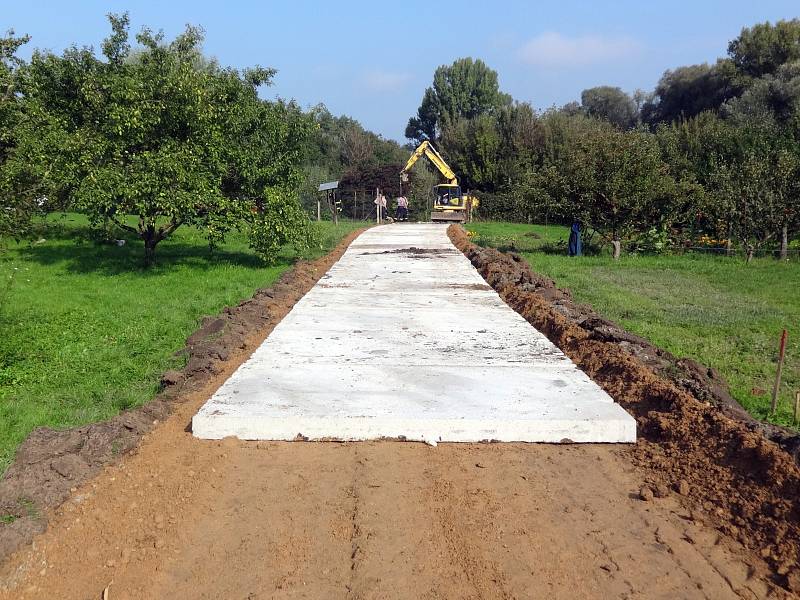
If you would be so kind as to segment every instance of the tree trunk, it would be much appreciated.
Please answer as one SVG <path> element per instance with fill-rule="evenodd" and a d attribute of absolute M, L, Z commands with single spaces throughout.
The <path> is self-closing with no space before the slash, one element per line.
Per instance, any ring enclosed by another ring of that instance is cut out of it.
<path fill-rule="evenodd" d="M 746 250 L 746 261 L 748 264 L 752 261 L 754 254 L 754 246 L 750 244 L 748 244 Z"/>
<path fill-rule="evenodd" d="M 147 269 L 155 264 L 155 251 L 157 243 L 156 237 L 154 235 L 145 237 L 144 242 L 144 265 Z"/>
<path fill-rule="evenodd" d="M 780 252 L 780 259 L 785 261 L 788 257 L 788 228 L 787 224 L 783 224 L 781 235 Z"/>
<path fill-rule="evenodd" d="M 612 255 L 614 260 L 618 260 L 620 258 L 621 250 L 621 243 L 619 239 L 615 239 L 611 242 L 613 249 L 613 253 Z"/>

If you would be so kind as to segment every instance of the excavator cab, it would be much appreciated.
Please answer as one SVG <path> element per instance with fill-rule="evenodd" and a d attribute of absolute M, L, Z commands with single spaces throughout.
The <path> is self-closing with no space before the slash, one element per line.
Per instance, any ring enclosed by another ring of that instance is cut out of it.
<path fill-rule="evenodd" d="M 441 209 L 457 207 L 461 206 L 463 202 L 460 185 L 441 184 L 434 187 L 436 196 L 435 205 Z"/>
<path fill-rule="evenodd" d="M 464 222 L 466 219 L 466 213 L 465 198 L 462 194 L 460 186 L 456 184 L 441 184 L 434 187 L 435 197 L 431 220 L 435 222 L 443 222 L 447 221 L 458 222 Z"/>

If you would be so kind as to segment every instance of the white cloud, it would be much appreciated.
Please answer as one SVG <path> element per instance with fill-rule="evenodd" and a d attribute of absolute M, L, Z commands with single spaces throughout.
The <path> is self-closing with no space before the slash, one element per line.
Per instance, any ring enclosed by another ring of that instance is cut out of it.
<path fill-rule="evenodd" d="M 573 37 L 568 37 L 556 32 L 545 32 L 529 41 L 520 48 L 519 55 L 522 60 L 533 65 L 548 67 L 578 67 L 602 63 L 628 58 L 641 49 L 640 43 L 629 37 L 611 37 L 596 35 L 589 35 Z"/>
<path fill-rule="evenodd" d="M 364 87 L 371 91 L 380 93 L 395 92 L 403 88 L 411 81 L 412 77 L 409 73 L 394 72 L 378 70 L 372 70 L 363 75 L 362 80 Z"/>

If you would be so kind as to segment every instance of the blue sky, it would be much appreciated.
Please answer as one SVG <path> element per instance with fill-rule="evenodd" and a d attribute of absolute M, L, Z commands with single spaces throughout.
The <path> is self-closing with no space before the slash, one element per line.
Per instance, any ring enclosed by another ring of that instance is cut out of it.
<path fill-rule="evenodd" d="M 711 62 L 724 54 L 728 43 L 745 26 L 767 20 L 800 17 L 799 0 L 673 0 L 666 2 L 629 1 L 487 2 L 416 1 L 391 2 L 225 1 L 180 0 L 109 2 L 83 1 L 57 2 L 0 0 L 0 30 L 12 29 L 32 36 L 31 46 L 59 51 L 71 44 L 98 46 L 108 32 L 105 13 L 130 11 L 134 33 L 145 25 L 174 37 L 188 23 L 202 26 L 206 31 L 205 51 L 227 66 L 244 67 L 258 64 L 279 69 L 274 85 L 262 95 L 293 98 L 306 107 L 323 101 L 334 114 L 348 114 L 373 131 L 401 141 L 407 120 L 415 111 L 436 67 L 464 56 L 480 57 L 499 73 L 501 88 L 516 99 L 529 102 L 541 109 L 575 100 L 584 88 L 605 84 L 619 86 L 629 92 L 637 88 L 651 90 L 665 69 L 701 62 Z"/>

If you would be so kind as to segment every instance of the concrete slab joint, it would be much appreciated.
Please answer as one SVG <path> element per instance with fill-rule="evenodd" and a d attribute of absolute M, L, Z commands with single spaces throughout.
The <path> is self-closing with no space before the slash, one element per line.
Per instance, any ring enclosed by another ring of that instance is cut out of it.
<path fill-rule="evenodd" d="M 371 228 L 356 239 L 339 261 L 293 309 L 265 341 L 196 414 L 191 425 L 198 438 L 219 439 L 228 436 L 257 440 L 360 440 L 388 438 L 429 442 L 523 441 L 532 442 L 636 442 L 636 421 L 545 337 L 501 300 L 447 237 L 445 224 L 394 225 Z"/>

